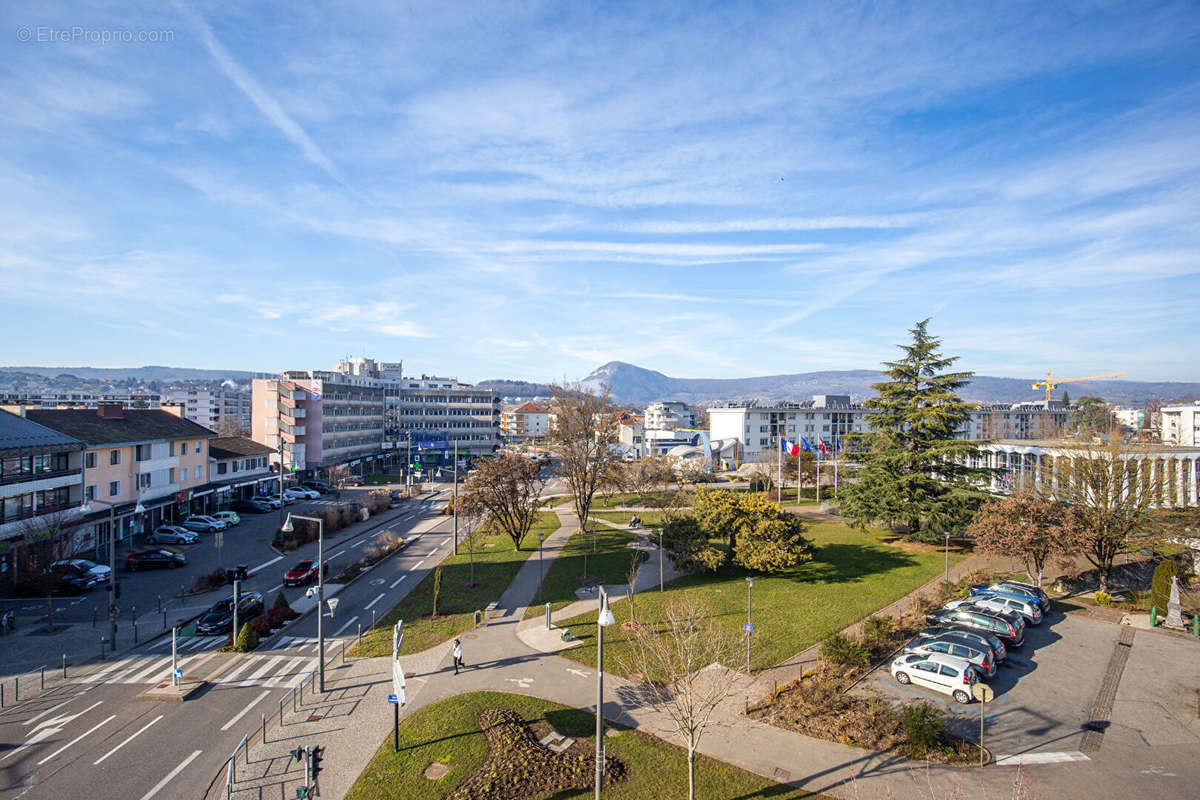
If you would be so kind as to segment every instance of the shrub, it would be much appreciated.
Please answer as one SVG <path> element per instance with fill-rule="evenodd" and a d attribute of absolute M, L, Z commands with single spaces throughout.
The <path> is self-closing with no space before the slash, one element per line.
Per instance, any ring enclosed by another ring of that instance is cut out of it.
<path fill-rule="evenodd" d="M 290 608 L 290 604 L 281 590 L 277 595 L 273 603 L 272 610 L 287 608 Z"/>
<path fill-rule="evenodd" d="M 247 652 L 256 648 L 259 642 L 259 638 L 250 623 L 245 623 L 242 627 L 238 635 L 234 644 L 234 649 L 240 652 Z"/>
<path fill-rule="evenodd" d="M 831 663 L 843 666 L 866 667 L 870 662 L 869 651 L 853 638 L 838 634 L 830 635 L 822 644 L 822 657 Z"/>
<path fill-rule="evenodd" d="M 873 644 L 885 642 L 893 633 L 895 620 L 889 616 L 871 616 L 865 620 L 862 627 L 864 639 Z"/>
<path fill-rule="evenodd" d="M 1107 606 L 1111 604 L 1113 599 L 1109 593 L 1099 591 L 1094 594 L 1094 599 L 1097 604 L 1103 606 Z"/>
<path fill-rule="evenodd" d="M 299 615 L 288 606 L 283 608 L 273 608 L 268 611 L 266 617 L 269 626 L 272 630 L 282 627 L 285 622 L 297 618 Z"/>
<path fill-rule="evenodd" d="M 272 627 L 266 615 L 260 615 L 250 621 L 249 625 L 257 638 L 262 638 L 269 635 Z"/>
<path fill-rule="evenodd" d="M 948 732 L 944 721 L 929 702 L 922 702 L 918 704 L 905 707 L 903 712 L 904 726 L 909 748 L 922 755 L 931 750 L 942 749 L 948 744 Z"/>
<path fill-rule="evenodd" d="M 1150 602 L 1158 611 L 1160 615 L 1166 615 L 1173 581 L 1178 573 L 1178 566 L 1173 560 L 1164 560 L 1156 566 L 1152 578 Z"/>

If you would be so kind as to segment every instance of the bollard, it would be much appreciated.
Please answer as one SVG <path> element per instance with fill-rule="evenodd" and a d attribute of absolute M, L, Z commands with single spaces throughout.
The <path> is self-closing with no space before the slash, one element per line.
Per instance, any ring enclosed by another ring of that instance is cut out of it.
<path fill-rule="evenodd" d="M 345 662 L 345 640 L 341 640 L 341 660 L 344 666 Z"/>
<path fill-rule="evenodd" d="M 1152 628 L 1157 626 L 1157 610 L 1156 606 L 1152 606 L 1150 614 L 1150 623 Z"/>
<path fill-rule="evenodd" d="M 43 690 L 45 689 L 45 666 L 43 665 L 40 669 L 40 689 Z"/>
<path fill-rule="evenodd" d="M 280 698 L 279 703 L 279 715 L 280 725 L 281 729 L 284 725 L 283 708 L 283 698 Z"/>
<path fill-rule="evenodd" d="M 156 595 L 157 608 L 160 613 L 162 612 L 162 600 L 161 595 Z"/>
<path fill-rule="evenodd" d="M 165 630 L 167 627 L 167 613 L 165 609 L 162 612 L 162 626 Z"/>
<path fill-rule="evenodd" d="M 0 709 L 4 708 L 4 687 L 2 682 L 0 682 Z"/>
<path fill-rule="evenodd" d="M 14 702 L 19 702 L 19 675 L 14 677 L 14 688 L 13 692 L 14 698 Z"/>
<path fill-rule="evenodd" d="M 264 744 L 267 742 L 266 735 L 266 715 L 264 711 L 261 714 L 262 723 L 261 721 L 261 739 Z"/>
<path fill-rule="evenodd" d="M 107 643 L 107 639 L 102 637 L 100 641 L 100 660 L 104 661 L 105 653 L 105 646 Z"/>
<path fill-rule="evenodd" d="M 136 618 L 132 623 L 134 636 L 133 636 L 135 644 L 139 643 L 138 642 L 138 628 Z"/>
<path fill-rule="evenodd" d="M 1195 637 L 1200 638 L 1200 613 L 1198 613 L 1193 615 L 1193 622 L 1192 635 Z"/>
<path fill-rule="evenodd" d="M 362 624 L 358 622 L 358 630 L 357 637 L 359 642 L 361 642 L 362 628 Z"/>
<path fill-rule="evenodd" d="M 474 627 L 478 627 L 480 623 L 481 619 L 481 613 L 478 609 L 474 613 Z"/>
<path fill-rule="evenodd" d="M 372 608 L 372 616 L 371 629 L 373 630 L 376 625 L 376 610 Z"/>
<path fill-rule="evenodd" d="M 67 660 L 64 652 L 62 655 L 62 667 L 63 679 L 66 680 L 67 678 Z"/>

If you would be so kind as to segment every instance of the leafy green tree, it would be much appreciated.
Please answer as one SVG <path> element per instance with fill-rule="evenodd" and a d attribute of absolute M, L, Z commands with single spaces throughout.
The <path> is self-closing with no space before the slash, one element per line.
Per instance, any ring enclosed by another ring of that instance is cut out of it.
<path fill-rule="evenodd" d="M 1070 397 L 1068 391 L 1064 388 L 1061 401 L 1064 408 L 1070 407 Z"/>
<path fill-rule="evenodd" d="M 259 639 L 257 634 L 249 622 L 242 625 L 234 644 L 234 649 L 240 652 L 247 652 L 255 649 L 259 643 Z"/>
<path fill-rule="evenodd" d="M 928 318 L 911 329 L 912 342 L 901 346 L 901 359 L 884 363 L 886 380 L 872 386 L 879 394 L 865 404 L 877 412 L 870 417 L 871 432 L 850 436 L 854 459 L 861 464 L 855 480 L 842 488 L 838 507 L 861 527 L 876 521 L 902 522 L 914 538 L 934 538 L 947 530 L 962 530 L 985 497 L 972 485 L 972 478 L 982 478 L 987 470 L 968 466 L 968 460 L 977 454 L 977 442 L 955 438 L 968 418 L 971 405 L 962 401 L 956 392 L 970 382 L 973 372 L 947 372 L 958 357 L 945 357 L 939 352 L 940 340 L 928 334 Z"/>
<path fill-rule="evenodd" d="M 672 515 L 664 524 L 664 544 L 669 544 L 677 565 L 713 571 L 726 564 L 763 572 L 780 571 L 812 558 L 811 543 L 803 536 L 804 524 L 801 518 L 783 512 L 778 506 L 760 495 L 724 490 L 700 490 L 694 494 L 691 513 Z"/>
<path fill-rule="evenodd" d="M 1076 408 L 1070 415 L 1070 424 L 1077 434 L 1087 437 L 1095 435 L 1109 435 L 1116 427 L 1116 418 L 1108 404 L 1104 399 L 1092 396 L 1080 397 L 1077 403 Z"/>
<path fill-rule="evenodd" d="M 1178 566 L 1173 560 L 1163 560 L 1156 567 L 1153 573 L 1151 588 L 1151 605 L 1157 608 L 1159 615 L 1165 616 L 1167 612 L 1173 580 L 1179 574 Z"/>
<path fill-rule="evenodd" d="M 713 544 L 697 519 L 690 514 L 672 515 L 664 520 L 662 528 L 663 544 L 678 569 L 687 570 L 715 571 L 726 562 L 725 553 Z"/>

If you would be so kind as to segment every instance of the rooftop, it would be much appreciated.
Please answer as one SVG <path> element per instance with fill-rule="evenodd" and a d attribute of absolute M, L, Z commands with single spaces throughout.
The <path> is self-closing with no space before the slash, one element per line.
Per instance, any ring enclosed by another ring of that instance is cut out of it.
<path fill-rule="evenodd" d="M 211 440 L 209 446 L 209 456 L 214 459 L 222 460 L 246 456 L 255 456 L 268 455 L 275 452 L 272 448 L 266 446 L 249 438 L 248 437 L 219 437 Z"/>
<path fill-rule="evenodd" d="M 97 445 L 191 438 L 216 439 L 216 432 L 168 411 L 152 409 L 127 409 L 121 409 L 120 417 L 102 417 L 97 409 L 31 409 L 26 412 L 27 419 L 91 445 Z"/>
<path fill-rule="evenodd" d="M 75 438 L 31 420 L 0 409 L 0 451 L 33 448 L 55 448 L 84 449 L 84 443 Z"/>

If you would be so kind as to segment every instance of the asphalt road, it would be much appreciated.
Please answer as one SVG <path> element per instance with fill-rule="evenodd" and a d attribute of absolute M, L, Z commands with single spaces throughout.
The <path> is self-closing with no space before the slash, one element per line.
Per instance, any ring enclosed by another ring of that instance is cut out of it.
<path fill-rule="evenodd" d="M 280 699 L 316 665 L 316 616 L 310 612 L 267 643 L 270 648 L 242 654 L 216 652 L 217 636 L 181 640 L 180 658 L 185 677 L 210 681 L 204 692 L 183 703 L 143 700 L 137 696 L 152 684 L 169 676 L 169 638 L 162 638 L 76 676 L 47 695 L 0 712 L 0 798 L 89 798 L 99 796 L 145 800 L 200 795 L 245 734 L 260 727 L 261 714 L 278 714 Z M 385 526 L 326 545 L 332 573 L 351 560 L 359 549 L 384 530 L 411 536 L 411 543 L 336 595 L 339 601 L 334 618 L 326 620 L 328 670 L 337 670 L 342 641 L 356 635 L 359 622 L 369 623 L 372 608 L 382 616 L 429 572 L 451 548 L 452 518 L 439 516 L 448 492 L 405 508 Z M 285 562 L 308 555 L 304 547 L 280 562 L 264 562 L 247 585 L 270 599 L 278 589 Z M 304 588 L 284 590 L 290 601 L 303 597 Z"/>

